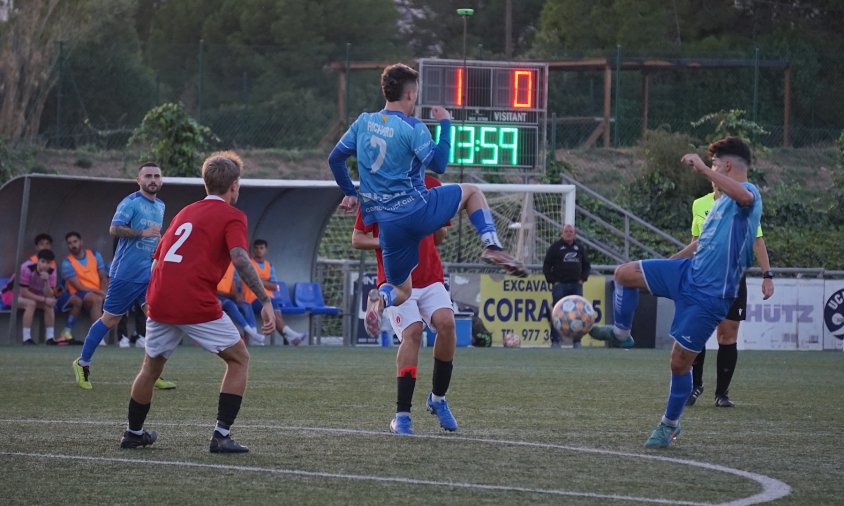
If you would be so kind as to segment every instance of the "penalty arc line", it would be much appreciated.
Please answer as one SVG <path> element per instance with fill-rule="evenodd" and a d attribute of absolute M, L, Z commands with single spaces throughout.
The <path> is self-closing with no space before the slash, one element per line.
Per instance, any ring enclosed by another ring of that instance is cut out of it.
<path fill-rule="evenodd" d="M 762 491 L 755 495 L 718 504 L 717 506 L 744 506 L 772 501 L 790 494 L 792 488 L 782 481 L 763 475 L 720 465 L 680 458 L 547 443 L 481 438 L 452 435 L 418 435 L 412 438 L 471 442 L 496 445 L 518 446 L 569 451 L 658 461 L 690 466 L 733 475 L 754 481 L 762 486 Z M 709 505 L 713 503 L 689 502 L 651 498 L 576 492 L 553 489 L 533 489 L 523 487 L 444 482 L 397 477 L 384 477 L 263 468 L 247 468 L 242 466 L 222 466 L 229 469 L 248 470 L 284 474 L 361 480 L 398 482 L 412 484 L 461 487 L 505 491 L 514 491 L 558 495 L 613 499 L 662 504 Z M 352 429 L 269 425 L 238 425 L 242 429 L 256 429 L 307 432 L 323 432 L 354 435 L 397 437 L 387 432 Z M 102 459 L 119 462 L 141 462 L 174 465 L 210 467 L 215 465 L 168 461 L 155 461 L 102 457 L 2 452 L 0 454 L 52 458 L 79 459 Z M 97 420 L 70 420 L 0 419 L 0 423 L 82 424 L 99 425 L 118 425 L 126 423 Z M 159 423 L 160 426 L 186 426 L 208 427 L 208 423 Z"/>

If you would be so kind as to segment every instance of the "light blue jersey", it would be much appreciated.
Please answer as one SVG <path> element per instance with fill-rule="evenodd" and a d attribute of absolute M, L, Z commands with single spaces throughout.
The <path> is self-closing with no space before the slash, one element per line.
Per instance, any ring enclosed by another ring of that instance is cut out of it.
<path fill-rule="evenodd" d="M 395 220 L 412 213 L 425 205 L 427 191 L 424 184 L 424 170 L 430 163 L 435 171 L 442 173 L 446 164 L 438 160 L 440 152 L 447 154 L 449 139 L 444 139 L 445 149 L 438 149 L 427 126 L 417 119 L 396 111 L 383 110 L 379 112 L 361 114 L 342 137 L 336 148 L 341 159 L 352 155 L 356 155 L 360 177 L 360 190 L 358 194 L 361 204 L 364 222 L 368 224 Z M 450 122 L 444 121 L 449 126 L 442 128 L 443 132 L 450 132 Z M 349 194 L 348 189 L 344 187 L 344 193 Z M 337 166 L 332 164 L 332 171 Z"/>
<path fill-rule="evenodd" d="M 115 280 L 121 280 L 139 283 L 149 283 L 152 256 L 159 241 L 159 237 L 120 237 L 110 271 L 110 279 Z M 137 230 L 143 230 L 155 225 L 163 226 L 165 205 L 158 197 L 152 202 L 138 191 L 129 195 L 120 202 L 111 223 L 112 226 L 125 226 Z"/>
<path fill-rule="evenodd" d="M 751 205 L 743 207 L 725 195 L 717 200 L 708 215 L 702 229 L 696 253 L 691 262 L 690 276 L 693 283 L 699 291 L 705 294 L 725 299 L 732 299 L 737 296 L 741 278 L 747 268 L 753 264 L 754 258 L 753 248 L 762 213 L 762 200 L 758 189 L 752 183 L 744 182 L 743 186 L 754 195 L 754 199 Z"/>

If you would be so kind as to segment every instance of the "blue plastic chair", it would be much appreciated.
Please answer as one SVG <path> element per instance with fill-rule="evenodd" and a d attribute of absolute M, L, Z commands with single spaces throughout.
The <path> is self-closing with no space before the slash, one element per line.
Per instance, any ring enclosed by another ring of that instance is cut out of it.
<path fill-rule="evenodd" d="M 294 285 L 294 301 L 295 305 L 305 309 L 313 314 L 322 315 L 336 315 L 340 314 L 340 308 L 333 306 L 326 306 L 319 283 L 311 283 L 301 282 Z"/>
<path fill-rule="evenodd" d="M 291 300 L 289 288 L 285 282 L 280 281 L 277 283 L 279 286 L 279 290 L 273 292 L 274 298 L 278 300 L 283 314 L 303 314 L 307 312 L 306 308 L 297 305 Z"/>

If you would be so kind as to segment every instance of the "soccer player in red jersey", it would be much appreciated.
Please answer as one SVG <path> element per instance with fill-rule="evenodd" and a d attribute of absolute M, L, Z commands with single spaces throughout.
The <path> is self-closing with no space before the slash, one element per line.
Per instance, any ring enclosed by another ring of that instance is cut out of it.
<path fill-rule="evenodd" d="M 262 304 L 263 331 L 271 333 L 274 323 L 273 307 L 250 260 L 248 252 L 246 214 L 233 207 L 238 198 L 242 161 L 234 152 L 222 152 L 211 155 L 203 162 L 202 175 L 208 196 L 204 200 L 188 205 L 177 214 L 155 250 L 147 298 L 149 319 L 147 324 L 146 353 L 142 367 L 133 383 L 128 412 L 128 429 L 124 433 L 120 443 L 122 448 L 144 447 L 155 442 L 158 433 L 142 429 L 150 407 L 155 380 L 160 377 L 167 360 L 179 344 L 183 333 L 208 351 L 216 354 L 227 363 L 219 397 L 217 421 L 210 443 L 211 453 L 243 453 L 249 450 L 230 437 L 230 428 L 238 414 L 247 383 L 249 354 L 236 328 L 228 316 L 224 314 L 217 296 L 217 286 L 231 261 L 241 278 L 257 295 Z"/>
<path fill-rule="evenodd" d="M 454 312 L 449 294 L 444 285 L 444 278 L 441 260 L 436 245 L 441 244 L 445 234 L 445 227 L 421 240 L 419 247 L 419 263 L 413 271 L 411 297 L 398 306 L 388 307 L 383 314 L 388 317 L 401 343 L 397 353 L 397 400 L 396 414 L 390 424 L 391 432 L 404 435 L 414 435 L 410 413 L 417 373 L 418 357 L 424 321 L 437 334 L 433 350 L 434 362 L 432 389 L 426 400 L 426 409 L 438 417 L 441 427 L 447 431 L 456 431 L 458 426 L 445 398 L 451 380 L 456 341 Z M 354 248 L 375 250 L 377 262 L 377 286 L 385 283 L 386 279 L 378 236 L 378 224 L 365 225 L 359 210 L 352 238 Z M 441 186 L 440 181 L 426 174 L 425 184 L 428 189 Z"/>

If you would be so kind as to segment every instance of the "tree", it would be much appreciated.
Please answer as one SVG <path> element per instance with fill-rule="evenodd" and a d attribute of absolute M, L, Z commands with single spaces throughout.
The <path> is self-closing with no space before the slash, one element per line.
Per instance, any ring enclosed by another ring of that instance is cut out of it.
<path fill-rule="evenodd" d="M 169 175 L 191 177 L 199 176 L 200 153 L 207 150 L 213 138 L 211 131 L 191 118 L 180 104 L 166 103 L 149 110 L 142 123 L 129 140 L 129 145 L 143 145 L 145 150 L 142 161 L 151 159 L 159 163 Z"/>
<path fill-rule="evenodd" d="M 53 67 L 58 48 L 57 42 L 67 35 L 66 24 L 59 22 L 66 10 L 61 0 L 30 0 L 25 7 L 12 10 L 6 29 L 0 38 L 0 100 L 0 134 L 12 141 L 36 133 L 39 127 L 39 120 L 49 91 L 55 82 Z"/>

